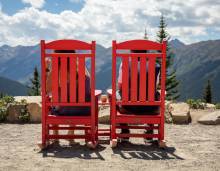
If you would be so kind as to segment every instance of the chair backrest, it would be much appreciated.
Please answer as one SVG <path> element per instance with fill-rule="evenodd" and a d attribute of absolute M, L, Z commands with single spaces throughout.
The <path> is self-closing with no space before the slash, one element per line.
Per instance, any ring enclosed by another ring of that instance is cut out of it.
<path fill-rule="evenodd" d="M 65 105 L 69 103 L 78 105 L 82 106 L 91 104 L 90 102 L 86 102 L 86 72 L 85 67 L 88 60 L 90 60 L 91 69 L 90 76 L 91 74 L 90 80 L 91 103 L 93 104 L 95 93 L 95 42 L 89 43 L 84 42 L 77 40 L 58 40 L 47 43 L 43 40 L 41 42 L 41 53 L 42 75 L 42 97 L 46 97 L 46 59 L 50 58 L 51 63 L 52 85 L 51 99 L 52 103 L 61 103 Z M 74 51 L 76 53 L 69 53 Z"/>
<path fill-rule="evenodd" d="M 113 41 L 112 47 L 112 52 L 113 56 L 112 61 L 112 84 L 113 102 L 116 98 L 116 94 L 117 72 L 116 64 L 119 58 L 121 59 L 122 67 L 122 97 L 121 101 L 116 102 L 118 103 L 126 105 L 132 104 L 130 105 L 158 105 L 162 102 L 164 102 L 165 96 L 165 88 L 166 66 L 166 41 L 163 41 L 163 43 L 159 43 L 147 40 L 132 40 L 119 43 Z M 161 66 L 160 75 L 160 84 L 161 92 L 160 99 L 155 99 L 156 85 L 156 64 Z M 144 51 L 147 53 L 131 53 L 134 51 L 139 51 L 143 52 Z"/>

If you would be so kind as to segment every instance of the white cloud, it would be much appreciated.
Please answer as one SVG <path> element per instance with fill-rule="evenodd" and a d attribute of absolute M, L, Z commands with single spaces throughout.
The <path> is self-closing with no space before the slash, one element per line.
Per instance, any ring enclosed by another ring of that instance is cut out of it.
<path fill-rule="evenodd" d="M 25 3 L 29 4 L 33 7 L 38 8 L 42 8 L 45 2 L 45 0 L 22 0 L 23 3 Z"/>
<path fill-rule="evenodd" d="M 30 45 L 39 43 L 40 39 L 52 40 L 55 39 L 80 39 L 86 41 L 96 40 L 100 44 L 107 46 L 111 46 L 111 41 L 115 39 L 119 41 L 138 38 L 143 38 L 145 26 L 147 28 L 149 38 L 154 40 L 158 28 L 160 16 L 162 12 L 166 17 L 168 25 L 168 32 L 174 37 L 189 43 L 199 40 L 200 37 L 204 37 L 209 38 L 208 28 L 212 28 L 215 30 L 220 30 L 220 14 L 218 9 L 220 9 L 220 4 L 214 1 L 204 0 L 190 0 L 185 2 L 174 0 L 168 0 L 164 1 L 158 0 L 139 0 L 138 2 L 135 0 L 116 0 L 112 1 L 106 0 L 86 0 L 83 8 L 78 12 L 68 11 L 64 11 L 58 14 L 50 13 L 44 10 L 37 9 L 36 4 L 29 8 L 24 9 L 11 16 L 0 12 L 0 26 L 1 30 L 0 35 L 1 40 L 0 44 L 19 45 Z M 220 37 L 219 33 L 216 37 Z"/>

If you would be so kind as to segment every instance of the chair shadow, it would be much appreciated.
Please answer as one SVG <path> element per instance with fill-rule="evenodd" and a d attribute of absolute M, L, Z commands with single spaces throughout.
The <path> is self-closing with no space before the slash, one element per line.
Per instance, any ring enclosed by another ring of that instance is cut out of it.
<path fill-rule="evenodd" d="M 47 157 L 64 158 L 74 158 L 85 159 L 89 160 L 90 159 L 94 159 L 105 160 L 103 156 L 99 153 L 102 151 L 106 148 L 106 147 L 99 145 L 93 150 L 94 149 L 90 149 L 85 145 L 77 144 L 73 146 L 56 145 L 50 146 L 46 149 L 40 152 L 41 154 L 42 152 L 43 157 Z"/>
<path fill-rule="evenodd" d="M 118 143 L 117 147 L 112 149 L 114 154 L 118 154 L 119 155 L 124 159 L 131 159 L 135 158 L 135 159 L 154 160 L 163 160 L 174 159 L 183 160 L 185 159 L 180 156 L 179 156 L 174 152 L 176 151 L 175 147 L 167 147 L 164 149 L 159 148 L 157 143 L 155 142 L 147 144 L 134 144 L 130 142 L 125 142 L 127 143 Z"/>

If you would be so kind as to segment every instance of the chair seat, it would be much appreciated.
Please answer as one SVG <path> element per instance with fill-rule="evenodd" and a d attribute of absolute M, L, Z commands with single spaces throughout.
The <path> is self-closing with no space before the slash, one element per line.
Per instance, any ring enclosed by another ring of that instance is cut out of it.
<path fill-rule="evenodd" d="M 57 110 L 52 108 L 52 111 L 51 111 L 53 115 L 58 116 L 90 116 L 91 114 L 91 108 L 86 106 L 62 106 L 64 107 L 59 107 L 61 108 Z"/>
<path fill-rule="evenodd" d="M 128 114 L 122 114 L 118 111 L 117 110 L 116 123 L 122 123 L 139 124 L 160 124 L 161 119 L 161 115 L 160 114 L 156 115 L 144 115 Z"/>
<path fill-rule="evenodd" d="M 158 112 L 153 112 L 139 113 L 134 113 L 130 112 L 124 113 L 125 112 L 121 113 L 120 111 L 117 111 L 117 115 L 124 116 L 130 115 L 131 116 L 155 116 L 160 115 L 160 114 L 159 110 Z"/>
<path fill-rule="evenodd" d="M 83 124 L 90 124 L 91 122 L 91 117 L 89 116 L 62 116 L 48 115 L 46 118 L 46 123 L 49 124 L 68 124 L 72 125 L 71 124 L 75 125 L 80 124 L 80 125 Z"/>
<path fill-rule="evenodd" d="M 159 106 L 135 106 L 119 107 L 117 104 L 117 110 L 120 115 L 158 115 L 160 114 L 160 110 Z"/>

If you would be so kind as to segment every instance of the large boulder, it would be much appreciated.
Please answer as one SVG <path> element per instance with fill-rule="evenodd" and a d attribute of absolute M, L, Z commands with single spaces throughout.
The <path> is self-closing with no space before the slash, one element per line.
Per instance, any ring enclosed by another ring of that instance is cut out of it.
<path fill-rule="evenodd" d="M 198 123 L 208 125 L 219 125 L 220 123 L 220 111 L 218 110 L 219 111 L 215 111 L 201 117 L 198 121 Z"/>
<path fill-rule="evenodd" d="M 40 105 L 37 103 L 28 103 L 27 108 L 27 109 L 30 114 L 30 120 L 31 122 L 35 122 L 37 123 L 41 122 L 41 115 L 42 117 L 41 112 L 41 105 Z"/>
<path fill-rule="evenodd" d="M 42 96 L 14 96 L 15 100 L 15 101 L 20 102 L 23 100 L 26 100 L 27 103 L 36 103 L 40 105 L 41 105 L 42 98 L 40 97 Z"/>
<path fill-rule="evenodd" d="M 209 109 L 215 109 L 216 108 L 214 104 L 208 103 L 206 103 L 206 108 Z"/>
<path fill-rule="evenodd" d="M 165 104 L 165 122 L 168 123 L 173 123 L 173 121 L 170 111 L 169 112 L 169 107 L 172 102 L 171 101 L 167 101 L 166 99 Z"/>
<path fill-rule="evenodd" d="M 20 102 L 23 100 L 26 100 L 27 104 L 27 109 L 30 114 L 30 121 L 33 122 L 41 122 L 41 111 L 42 113 L 41 109 L 42 105 L 41 104 L 42 99 L 41 96 L 15 96 L 15 101 Z"/>
<path fill-rule="evenodd" d="M 8 114 L 7 119 L 7 121 L 11 122 L 15 123 L 13 122 L 17 122 L 21 121 L 19 119 L 20 113 L 21 115 L 21 110 L 25 110 L 26 109 L 26 105 L 14 104 L 10 104 L 7 109 L 7 116 Z"/>
<path fill-rule="evenodd" d="M 181 102 L 179 103 L 172 103 L 168 104 L 168 110 L 172 118 L 172 122 L 176 124 L 187 124 L 191 122 L 190 109 L 188 104 L 186 103 Z"/>

